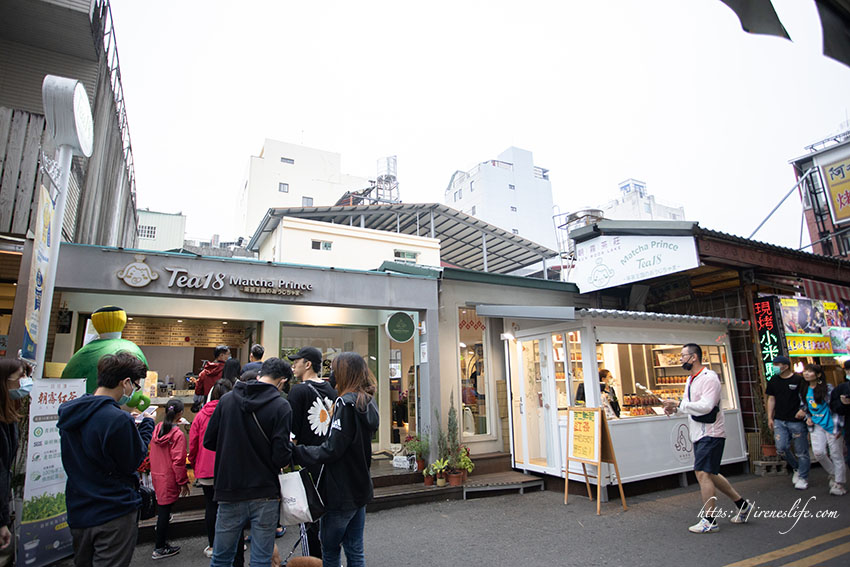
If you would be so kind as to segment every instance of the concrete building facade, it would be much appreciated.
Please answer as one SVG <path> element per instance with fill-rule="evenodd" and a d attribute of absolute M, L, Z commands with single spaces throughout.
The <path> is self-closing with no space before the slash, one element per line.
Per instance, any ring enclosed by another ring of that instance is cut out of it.
<path fill-rule="evenodd" d="M 372 185 L 368 179 L 341 173 L 341 154 L 269 139 L 266 139 L 259 155 L 251 157 L 247 179 L 240 193 L 238 206 L 241 214 L 243 236 L 251 236 L 268 209 L 279 207 L 307 207 L 334 204 L 347 191 L 361 190 Z"/>
<path fill-rule="evenodd" d="M 618 198 L 595 208 L 602 210 L 604 218 L 614 220 L 685 220 L 684 207 L 677 205 L 658 201 L 655 196 L 648 193 L 645 183 L 631 178 L 619 183 L 620 196 Z"/>
<path fill-rule="evenodd" d="M 147 250 L 164 251 L 180 249 L 184 244 L 186 220 L 186 216 L 181 213 L 168 213 L 152 211 L 145 209 L 137 210 L 139 221 L 138 232 L 139 248 Z"/>
<path fill-rule="evenodd" d="M 511 146 L 493 160 L 482 162 L 469 171 L 455 171 L 444 194 L 444 203 L 467 214 L 499 227 L 551 249 L 558 249 L 553 222 L 553 202 L 552 189 L 548 170 L 534 165 L 532 152 Z"/>

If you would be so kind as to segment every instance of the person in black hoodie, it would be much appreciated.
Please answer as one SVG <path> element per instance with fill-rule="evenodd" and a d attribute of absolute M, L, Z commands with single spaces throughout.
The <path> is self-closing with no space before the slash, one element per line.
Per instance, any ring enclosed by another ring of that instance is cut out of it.
<path fill-rule="evenodd" d="M 292 387 L 287 398 L 293 411 L 292 433 L 298 445 L 317 446 L 322 444 L 328 432 L 330 424 L 330 412 L 338 393 L 330 384 L 319 377 L 318 373 L 322 367 L 322 352 L 316 347 L 303 347 L 295 354 L 288 357 L 292 362 L 293 375 L 301 382 Z M 305 536 L 302 540 L 302 554 L 320 558 L 322 556 L 318 522 L 304 524 Z M 321 466 L 317 464 L 307 467 L 314 483 L 318 480 Z"/>
<path fill-rule="evenodd" d="M 259 380 L 237 382 L 233 391 L 222 396 L 209 421 L 203 443 L 205 448 L 216 453 L 214 469 L 214 494 L 218 507 L 211 567 L 228 567 L 232 565 L 237 545 L 241 545 L 241 532 L 246 523 L 250 521 L 252 540 L 251 565 L 266 567 L 271 563 L 280 508 L 280 487 L 278 477 L 280 470 L 291 462 L 290 436 L 291 410 L 288 402 L 280 396 L 280 390 L 293 375 L 289 363 L 278 358 L 269 358 L 262 364 Z"/>
<path fill-rule="evenodd" d="M 145 416 L 137 426 L 132 416 L 121 408 L 140 387 L 139 381 L 146 376 L 147 366 L 133 354 L 123 351 L 101 357 L 97 369 L 97 389 L 92 393 L 59 405 L 57 426 L 61 439 L 61 458 L 67 476 L 66 497 L 68 520 L 72 535 L 76 566 L 106 565 L 124 567 L 129 565 L 135 548 L 138 530 L 138 511 L 142 502 L 137 490 L 139 480 L 136 471 L 145 458 L 154 428 L 154 420 Z"/>
<path fill-rule="evenodd" d="M 293 450 L 296 463 L 309 467 L 318 464 L 324 465 L 319 476 L 319 489 L 326 511 L 320 522 L 324 567 L 338 567 L 340 563 L 340 545 L 344 548 L 348 567 L 365 567 L 365 556 L 363 542 L 366 506 L 373 498 L 373 487 L 370 474 L 371 460 L 371 439 L 379 424 L 378 408 L 374 400 L 375 382 L 364 359 L 358 353 L 346 352 L 335 357 L 333 365 L 339 396 L 334 404 L 329 432 L 321 446 L 296 445 Z"/>

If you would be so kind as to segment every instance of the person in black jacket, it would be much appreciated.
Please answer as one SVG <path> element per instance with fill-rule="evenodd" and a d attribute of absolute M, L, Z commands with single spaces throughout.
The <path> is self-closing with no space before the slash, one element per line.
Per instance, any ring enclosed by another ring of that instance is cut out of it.
<path fill-rule="evenodd" d="M 364 359 L 358 353 L 346 352 L 337 356 L 332 363 L 339 396 L 334 404 L 329 433 L 321 446 L 295 446 L 293 450 L 296 463 L 306 466 L 325 464 L 320 474 L 318 489 L 323 499 L 326 511 L 320 522 L 320 534 L 322 543 L 324 567 L 338 567 L 340 563 L 340 545 L 344 548 L 348 567 L 365 567 L 363 539 L 365 524 L 365 507 L 373 498 L 373 487 L 370 474 L 371 460 L 371 439 L 379 424 L 378 408 L 374 400 L 375 382 Z"/>
<path fill-rule="evenodd" d="M 269 358 L 262 364 L 259 380 L 237 382 L 232 392 L 225 394 L 220 400 L 209 421 L 203 442 L 204 448 L 216 452 L 214 471 L 214 494 L 218 507 L 211 567 L 228 567 L 232 565 L 237 545 L 241 545 L 241 533 L 246 522 L 250 521 L 252 536 L 251 565 L 270 565 L 273 556 L 275 531 L 279 519 L 280 493 L 278 475 L 281 469 L 291 463 L 290 437 L 291 411 L 289 403 L 281 397 L 280 390 L 293 375 L 289 363 L 278 358 Z"/>
<path fill-rule="evenodd" d="M 830 408 L 832 412 L 838 415 L 843 419 L 844 423 L 843 431 L 845 447 L 845 464 L 850 468 L 850 380 L 845 380 L 833 389 L 830 398 Z"/>

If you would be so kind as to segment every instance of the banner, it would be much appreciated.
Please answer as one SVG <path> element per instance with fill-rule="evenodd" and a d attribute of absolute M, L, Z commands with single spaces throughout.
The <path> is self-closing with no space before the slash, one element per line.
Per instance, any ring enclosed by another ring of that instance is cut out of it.
<path fill-rule="evenodd" d="M 850 157 L 846 159 L 823 166 L 821 168 L 823 179 L 829 195 L 830 207 L 832 213 L 833 223 L 838 224 L 850 220 Z"/>
<path fill-rule="evenodd" d="M 61 559 L 73 554 L 72 537 L 68 526 L 65 499 L 66 476 L 62 465 L 59 432 L 56 426 L 60 404 L 84 395 L 86 386 L 84 379 L 43 379 L 35 380 L 31 394 L 29 429 L 22 513 L 18 546 L 18 564 L 30 567 L 40 567 L 52 564 Z"/>
<path fill-rule="evenodd" d="M 601 236 L 576 244 L 576 265 L 571 279 L 579 288 L 582 293 L 628 284 L 694 268 L 700 266 L 694 236 L 624 236 Z"/>
<path fill-rule="evenodd" d="M 760 354 L 766 380 L 769 381 L 777 372 L 773 362 L 776 357 L 786 354 L 782 330 L 777 318 L 776 297 L 762 297 L 754 302 L 753 308 L 756 330 L 758 334 Z"/>
<path fill-rule="evenodd" d="M 36 221 L 34 228 L 37 232 L 33 244 L 33 252 L 28 283 L 27 305 L 25 315 L 25 329 L 21 357 L 35 362 L 39 328 L 39 320 L 43 306 L 42 296 L 49 263 L 49 250 L 51 239 L 51 223 L 54 213 L 54 204 L 47 189 L 42 185 L 40 189 Z M 45 308 L 50 309 L 49 305 Z"/>

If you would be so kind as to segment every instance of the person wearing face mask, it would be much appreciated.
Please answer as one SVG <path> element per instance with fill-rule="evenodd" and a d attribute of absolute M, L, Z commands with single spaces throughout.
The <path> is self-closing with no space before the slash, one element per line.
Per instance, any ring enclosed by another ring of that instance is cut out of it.
<path fill-rule="evenodd" d="M 138 477 L 136 471 L 146 456 L 154 428 L 153 419 L 144 416 L 137 425 L 132 415 L 120 407 L 129 401 L 147 371 L 147 365 L 128 351 L 102 356 L 97 366 L 97 387 L 94 392 L 61 404 L 58 411 L 59 418 L 57 424 L 61 440 L 62 462 L 66 475 L 66 501 L 68 520 L 73 540 L 75 567 L 98 565 L 125 567 L 131 562 L 138 534 L 138 511 L 141 505 L 141 498 L 137 491 Z"/>
<path fill-rule="evenodd" d="M 683 346 L 680 357 L 682 368 L 690 373 L 682 400 L 664 399 L 663 404 L 665 414 L 670 415 L 680 412 L 688 415 L 688 426 L 693 447 L 695 475 L 698 481 L 703 504 L 698 523 L 689 527 L 689 532 L 701 534 L 716 532 L 719 528 L 717 522 L 719 507 L 715 491 L 720 491 L 735 503 L 735 513 L 731 519 L 731 523 L 742 524 L 748 521 L 753 508 L 751 502 L 746 501 L 720 472 L 720 468 L 725 440 L 725 426 L 723 413 L 719 408 L 721 397 L 721 384 L 717 374 L 702 364 L 702 348 L 698 345 L 690 343 Z"/>
<path fill-rule="evenodd" d="M 10 545 L 12 538 L 10 529 L 11 475 L 11 470 L 18 447 L 19 438 L 17 425 L 20 418 L 19 412 L 20 404 L 17 400 L 29 394 L 20 392 L 24 387 L 20 384 L 26 377 L 27 364 L 18 359 L 0 359 L 0 549 L 5 549 Z M 16 391 L 20 394 L 13 395 Z"/>

